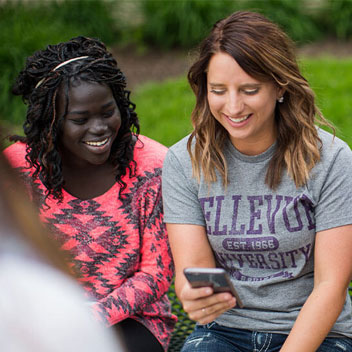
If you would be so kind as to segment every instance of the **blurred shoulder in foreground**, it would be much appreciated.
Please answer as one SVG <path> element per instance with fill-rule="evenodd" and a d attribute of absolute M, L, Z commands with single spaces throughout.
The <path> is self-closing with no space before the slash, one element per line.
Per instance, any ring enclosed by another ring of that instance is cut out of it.
<path fill-rule="evenodd" d="M 25 191 L 17 180 L 17 175 L 12 171 L 4 158 L 0 153 L 0 288 L 0 332 L 1 350 L 9 352 L 66 351 L 101 351 L 108 352 L 125 351 L 112 333 L 95 321 L 90 311 L 82 290 L 70 275 L 61 253 L 50 240 L 37 217 L 37 213 L 25 196 Z"/>

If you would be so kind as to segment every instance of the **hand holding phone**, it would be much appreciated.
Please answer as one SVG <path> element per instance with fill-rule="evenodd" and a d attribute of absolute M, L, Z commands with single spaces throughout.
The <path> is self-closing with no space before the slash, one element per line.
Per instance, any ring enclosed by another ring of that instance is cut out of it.
<path fill-rule="evenodd" d="M 184 274 L 187 279 L 192 287 L 195 288 L 204 287 L 208 286 L 213 288 L 214 293 L 223 292 L 229 292 L 236 298 L 237 304 L 240 308 L 243 308 L 243 304 L 229 277 L 227 273 L 224 269 L 220 268 L 184 268 Z"/>

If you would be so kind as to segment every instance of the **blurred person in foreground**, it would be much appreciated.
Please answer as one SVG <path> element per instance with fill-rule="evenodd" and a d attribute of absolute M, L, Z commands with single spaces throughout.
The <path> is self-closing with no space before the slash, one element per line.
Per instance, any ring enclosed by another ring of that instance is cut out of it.
<path fill-rule="evenodd" d="M 352 151 L 346 143 L 316 125 L 331 126 L 315 104 L 314 92 L 299 71 L 292 43 L 283 31 L 262 15 L 252 12 L 241 11 L 217 22 L 200 47 L 199 57 L 189 70 L 188 79 L 196 97 L 196 104 L 192 114 L 193 132 L 168 150 L 163 169 L 163 189 L 164 211 L 176 272 L 176 291 L 190 317 L 199 323 L 184 345 L 183 351 L 260 351 L 303 352 L 352 351 L 352 309 L 348 289 L 352 273 Z M 214 294 L 211 287 L 192 289 L 183 274 L 185 267 L 217 267 L 225 268 L 245 307 L 237 307 L 235 298 L 229 293 Z"/>
<path fill-rule="evenodd" d="M 18 176 L 7 162 L 4 156 L 0 154 L 0 305 L 0 339 L 1 351 L 11 352 L 66 351 L 87 351 L 122 352 L 126 351 L 121 345 L 115 335 L 96 321 L 88 308 L 88 302 L 84 296 L 84 292 L 74 279 L 70 270 L 66 263 L 63 255 L 50 239 L 38 217 L 37 213 L 29 200 Z"/>
<path fill-rule="evenodd" d="M 12 137 L 17 142 L 6 149 L 5 154 L 13 166 L 20 172 L 28 187 L 33 200 L 39 208 L 40 216 L 63 249 L 72 255 L 71 265 L 80 275 L 80 280 L 90 297 L 94 314 L 98 319 L 122 333 L 128 349 L 132 351 L 162 351 L 167 349 L 176 318 L 172 313 L 167 294 L 173 275 L 173 266 L 162 212 L 161 189 L 161 168 L 167 149 L 159 143 L 139 134 L 139 123 L 134 104 L 130 100 L 125 78 L 112 55 L 100 40 L 83 37 L 77 37 L 39 51 L 27 59 L 26 66 L 19 75 L 13 88 L 13 93 L 22 96 L 28 107 L 24 128 L 25 138 Z"/>

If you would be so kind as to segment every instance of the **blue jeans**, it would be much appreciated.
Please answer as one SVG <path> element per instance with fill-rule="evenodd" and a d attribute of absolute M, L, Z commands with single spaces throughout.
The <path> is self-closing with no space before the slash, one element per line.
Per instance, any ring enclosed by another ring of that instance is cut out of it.
<path fill-rule="evenodd" d="M 258 332 L 231 328 L 219 325 L 215 322 L 205 325 L 197 325 L 195 329 L 187 339 L 183 347 L 181 352 L 191 352 L 195 351 L 200 352 L 274 352 L 279 351 L 286 339 L 287 335 L 283 334 Z M 336 352 L 340 351 L 347 352 L 352 352 L 352 339 L 346 338 L 326 338 L 316 352 Z"/>

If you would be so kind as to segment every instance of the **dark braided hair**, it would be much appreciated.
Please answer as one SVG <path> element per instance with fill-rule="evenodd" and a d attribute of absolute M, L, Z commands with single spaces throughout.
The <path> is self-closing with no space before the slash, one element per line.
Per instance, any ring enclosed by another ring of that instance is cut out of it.
<path fill-rule="evenodd" d="M 61 124 L 67 112 L 67 98 L 64 116 L 57 116 L 56 103 L 61 88 L 67 96 L 72 81 L 77 79 L 82 81 L 103 83 L 110 87 L 121 115 L 121 126 L 111 148 L 110 160 L 116 169 L 116 181 L 121 185 L 120 196 L 127 184 L 122 180 L 128 169 L 132 176 L 135 172 L 136 164 L 133 158 L 133 151 L 136 138 L 139 133 L 139 123 L 134 104 L 129 99 L 130 91 L 126 90 L 126 80 L 124 75 L 118 67 L 116 61 L 103 43 L 96 39 L 79 36 L 68 41 L 54 45 L 50 45 L 44 50 L 37 51 L 31 56 L 27 58 L 26 66 L 20 73 L 12 89 L 13 94 L 22 96 L 23 100 L 28 106 L 24 129 L 25 137 L 17 136 L 12 136 L 11 141 L 21 141 L 27 143 L 26 158 L 31 167 L 35 167 L 34 177 L 38 177 L 47 189 L 46 196 L 51 195 L 58 200 L 62 200 L 62 188 L 64 184 L 62 169 L 61 157 L 58 151 L 58 138 Z M 80 56 L 87 56 L 59 68 L 55 70 L 57 66 L 66 61 Z"/>

